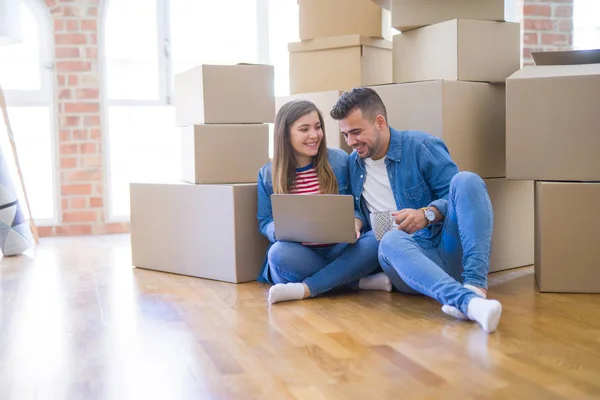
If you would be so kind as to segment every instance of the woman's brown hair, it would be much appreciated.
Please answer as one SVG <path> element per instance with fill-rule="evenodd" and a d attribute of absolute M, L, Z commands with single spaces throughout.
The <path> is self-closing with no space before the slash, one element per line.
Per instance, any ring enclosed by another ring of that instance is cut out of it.
<path fill-rule="evenodd" d="M 314 111 L 317 112 L 323 133 L 323 137 L 320 143 L 317 154 L 313 159 L 313 166 L 315 167 L 319 182 L 320 192 L 326 194 L 338 194 L 338 186 L 336 178 L 328 161 L 324 122 L 321 113 L 313 103 L 305 100 L 292 100 L 281 107 L 277 114 L 274 127 L 274 152 L 272 172 L 273 192 L 277 194 L 289 194 L 295 185 L 296 171 L 296 166 L 294 152 L 290 140 L 290 130 L 292 125 L 300 118 Z"/>

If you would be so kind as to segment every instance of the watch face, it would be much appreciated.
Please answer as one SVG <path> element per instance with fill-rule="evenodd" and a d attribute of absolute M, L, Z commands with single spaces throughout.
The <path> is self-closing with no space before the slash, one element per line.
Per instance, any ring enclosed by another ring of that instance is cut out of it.
<path fill-rule="evenodd" d="M 435 215 L 433 211 L 431 210 L 427 210 L 425 214 L 427 219 L 430 221 L 434 221 L 435 219 Z"/>

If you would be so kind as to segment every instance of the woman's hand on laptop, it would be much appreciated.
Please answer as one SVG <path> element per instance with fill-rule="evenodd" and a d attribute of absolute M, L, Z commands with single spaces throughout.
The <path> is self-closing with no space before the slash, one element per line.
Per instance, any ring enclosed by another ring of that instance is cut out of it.
<path fill-rule="evenodd" d="M 361 220 L 357 218 L 355 218 L 355 228 L 356 238 L 358 239 L 360 238 L 361 230 L 363 226 L 363 224 Z"/>

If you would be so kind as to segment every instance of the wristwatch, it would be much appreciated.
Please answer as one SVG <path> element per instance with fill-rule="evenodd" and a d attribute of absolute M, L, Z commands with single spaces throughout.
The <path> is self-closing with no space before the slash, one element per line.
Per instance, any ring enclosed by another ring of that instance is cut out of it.
<path fill-rule="evenodd" d="M 428 222 L 428 225 L 432 224 L 435 220 L 435 214 L 432 209 L 428 207 L 421 208 L 424 212 L 425 217 Z"/>

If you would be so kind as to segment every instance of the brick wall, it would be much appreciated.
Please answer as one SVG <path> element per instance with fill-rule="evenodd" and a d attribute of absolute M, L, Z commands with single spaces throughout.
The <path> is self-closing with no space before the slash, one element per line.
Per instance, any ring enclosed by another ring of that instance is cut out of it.
<path fill-rule="evenodd" d="M 45 0 L 52 18 L 55 47 L 55 87 L 57 99 L 57 122 L 58 154 L 60 208 L 59 215 L 61 222 L 58 226 L 39 227 L 40 235 L 72 235 L 123 232 L 128 230 L 128 224 L 110 224 L 105 222 L 104 178 L 105 164 L 103 157 L 103 143 L 101 121 L 100 84 L 98 58 L 98 28 L 99 0 Z"/>
<path fill-rule="evenodd" d="M 524 0 L 523 9 L 523 65 L 530 65 L 534 63 L 531 57 L 531 51 L 570 49 L 573 44 L 573 0 Z"/>

